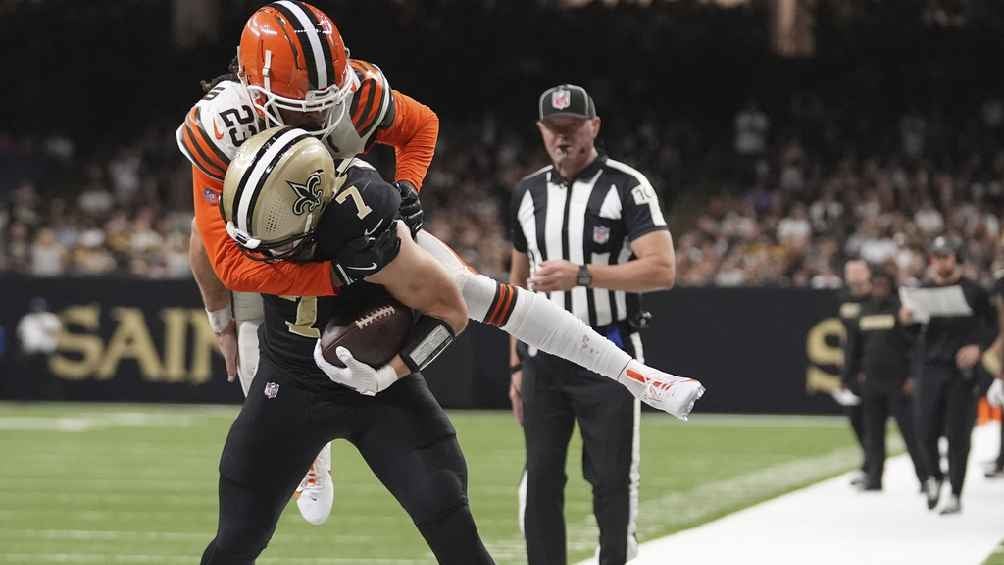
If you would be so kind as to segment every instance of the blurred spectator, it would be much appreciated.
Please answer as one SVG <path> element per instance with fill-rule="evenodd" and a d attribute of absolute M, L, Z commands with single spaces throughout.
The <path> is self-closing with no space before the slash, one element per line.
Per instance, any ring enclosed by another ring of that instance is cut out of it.
<path fill-rule="evenodd" d="M 31 249 L 31 265 L 30 272 L 37 276 L 55 276 L 63 273 L 66 259 L 66 249 L 56 239 L 55 232 L 50 228 L 42 228 L 37 233 Z"/>

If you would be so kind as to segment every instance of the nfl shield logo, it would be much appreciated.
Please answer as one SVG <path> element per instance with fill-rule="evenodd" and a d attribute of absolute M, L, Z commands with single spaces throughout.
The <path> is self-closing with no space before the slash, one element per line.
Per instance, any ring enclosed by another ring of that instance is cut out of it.
<path fill-rule="evenodd" d="M 593 231 L 593 241 L 598 244 L 604 244 L 609 241 L 610 233 L 610 227 L 606 226 L 594 226 Z"/>
<path fill-rule="evenodd" d="M 274 399 L 277 395 L 279 387 L 278 383 L 272 382 L 268 382 L 265 386 L 264 391 L 264 395 L 269 399 Z"/>
<path fill-rule="evenodd" d="M 203 197 L 206 202 L 212 205 L 218 204 L 220 199 L 220 195 L 221 194 L 210 188 L 205 188 L 203 191 Z"/>
<path fill-rule="evenodd" d="M 552 107 L 558 110 L 562 110 L 570 106 L 570 91 L 566 90 L 558 90 L 552 93 L 551 101 Z"/>

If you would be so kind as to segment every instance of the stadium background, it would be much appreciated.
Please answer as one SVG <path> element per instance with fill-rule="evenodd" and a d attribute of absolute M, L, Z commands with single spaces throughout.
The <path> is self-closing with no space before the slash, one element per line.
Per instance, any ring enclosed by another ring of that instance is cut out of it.
<path fill-rule="evenodd" d="M 895 269 L 904 283 L 922 275 L 928 238 L 944 232 L 964 239 L 967 272 L 987 284 L 1001 253 L 1001 213 L 1004 206 L 1004 90 L 998 65 L 1004 52 L 1004 5 L 987 0 L 864 1 L 858 0 L 494 1 L 316 1 L 339 25 L 353 56 L 379 64 L 393 86 L 434 108 L 441 120 L 440 144 L 422 195 L 429 227 L 486 274 L 506 274 L 508 189 L 545 160 L 534 125 L 536 97 L 549 85 L 573 81 L 591 91 L 603 121 L 601 147 L 645 172 L 660 192 L 678 247 L 678 289 L 645 299 L 657 318 L 645 341 L 654 366 L 700 376 L 710 388 L 697 412 L 776 414 L 837 413 L 829 397 L 841 359 L 835 295 L 844 258 L 857 255 Z M 0 403 L 0 449 L 16 455 L 0 463 L 0 562 L 50 562 L 54 555 L 136 557 L 131 562 L 186 562 L 213 528 L 215 461 L 234 408 L 154 406 L 149 403 L 239 403 L 240 391 L 225 384 L 187 264 L 191 171 L 174 143 L 174 129 L 201 92 L 199 81 L 225 72 L 246 16 L 262 2 L 229 0 L 117 1 L 0 0 L 0 39 L 7 78 L 0 102 L 0 399 L 13 397 L 14 380 L 39 378 L 16 370 L 13 332 L 31 297 L 43 295 L 68 328 L 50 369 L 58 386 L 47 389 L 50 400 L 148 403 L 141 405 Z M 642 503 L 674 495 L 706 509 L 682 520 L 654 511 L 645 537 L 668 533 L 853 467 L 855 457 L 844 422 L 824 419 L 707 420 L 679 428 L 651 413 L 645 419 L 644 465 L 667 473 L 644 475 Z M 308 528 L 288 513 L 279 529 L 294 541 L 269 550 L 263 564 L 313 557 L 303 546 L 337 547 L 348 562 L 362 554 L 390 560 L 424 554 L 417 534 L 385 548 L 379 536 L 361 534 L 372 520 L 413 531 L 350 449 L 336 451 L 336 534 Z M 473 497 L 488 539 L 511 562 L 520 562 L 512 493 L 521 462 L 519 431 L 502 412 L 454 412 L 474 472 Z M 476 327 L 431 371 L 430 381 L 441 402 L 452 408 L 506 408 L 507 370 L 501 333 Z M 742 497 L 685 498 L 700 488 L 792 462 L 825 462 Z M 589 512 L 584 484 L 573 481 L 568 513 L 580 523 Z M 79 513 L 40 508 L 35 501 L 43 492 Z M 572 553 L 582 558 L 591 552 L 587 523 Z M 384 171 L 391 170 L 393 155 L 376 149 L 369 157 Z M 673 449 L 689 454 L 684 462 L 668 455 Z M 573 453 L 568 476 L 579 476 Z"/>

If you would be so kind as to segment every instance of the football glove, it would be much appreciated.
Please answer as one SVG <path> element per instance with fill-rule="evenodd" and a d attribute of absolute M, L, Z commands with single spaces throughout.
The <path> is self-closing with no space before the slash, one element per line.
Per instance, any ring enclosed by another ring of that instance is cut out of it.
<path fill-rule="evenodd" d="M 401 218 L 409 228 L 413 238 L 424 227 L 424 214 L 417 190 L 410 182 L 401 180 L 394 183 L 400 192 L 401 196 L 401 202 L 399 208 L 399 214 Z"/>
<path fill-rule="evenodd" d="M 347 348 L 341 347 L 336 348 L 336 354 L 345 367 L 341 368 L 327 362 L 323 355 L 319 339 L 314 348 L 314 360 L 318 367 L 334 382 L 350 388 L 364 395 L 373 396 L 387 388 L 397 380 L 397 375 L 393 368 L 389 365 L 376 369 L 354 358 Z"/>

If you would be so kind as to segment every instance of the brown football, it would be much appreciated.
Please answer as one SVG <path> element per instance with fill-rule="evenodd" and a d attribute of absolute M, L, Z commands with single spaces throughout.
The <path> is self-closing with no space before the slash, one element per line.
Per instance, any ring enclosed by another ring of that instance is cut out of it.
<path fill-rule="evenodd" d="M 364 307 L 350 321 L 335 319 L 330 320 L 320 338 L 323 356 L 330 363 L 338 367 L 345 367 L 337 357 L 336 352 L 337 347 L 345 347 L 351 352 L 354 358 L 375 368 L 379 368 L 388 363 L 400 350 L 413 324 L 412 310 L 385 294 Z"/>

